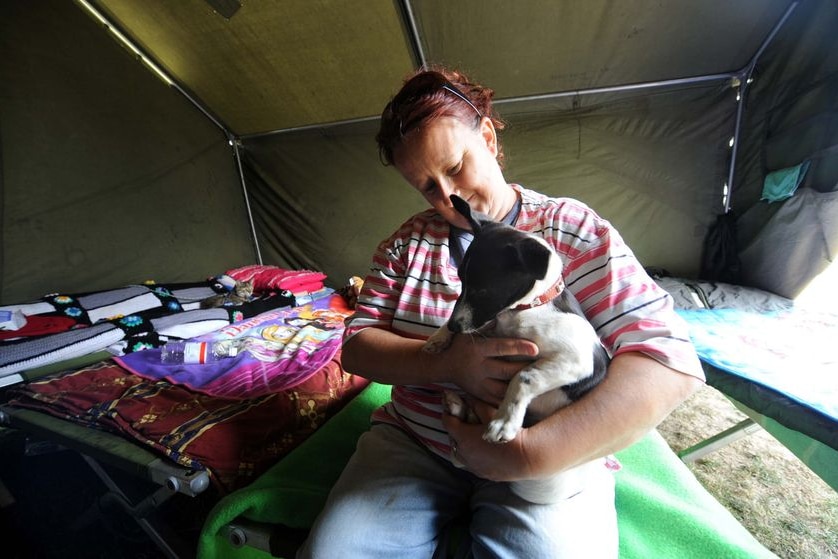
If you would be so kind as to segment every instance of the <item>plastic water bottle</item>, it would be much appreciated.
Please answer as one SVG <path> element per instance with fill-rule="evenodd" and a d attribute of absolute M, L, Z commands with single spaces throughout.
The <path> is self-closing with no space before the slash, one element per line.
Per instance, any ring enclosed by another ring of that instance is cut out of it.
<path fill-rule="evenodd" d="M 171 341 L 165 344 L 161 351 L 161 364 L 200 364 L 217 362 L 223 359 L 237 356 L 239 348 L 238 344 L 231 341 L 224 340 L 220 341 L 196 342 Z"/>

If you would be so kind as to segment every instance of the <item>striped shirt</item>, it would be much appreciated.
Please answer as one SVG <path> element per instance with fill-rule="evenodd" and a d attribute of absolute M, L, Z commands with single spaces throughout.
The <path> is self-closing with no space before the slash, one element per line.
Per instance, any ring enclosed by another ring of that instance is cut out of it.
<path fill-rule="evenodd" d="M 672 298 L 650 278 L 614 228 L 584 204 L 567 198 L 552 198 L 513 184 L 521 199 L 521 207 L 514 227 L 544 237 L 562 258 L 564 280 L 612 356 L 627 352 L 641 352 L 678 371 L 703 378 L 703 373 L 685 324 L 673 309 Z M 363 329 L 371 327 L 386 329 L 406 337 L 425 339 L 446 321 L 460 292 L 461 285 L 449 248 L 449 225 L 435 210 L 429 209 L 412 217 L 378 247 L 352 317 L 347 319 L 344 342 Z M 462 391 L 454 385 L 394 385 L 390 402 L 374 413 L 372 421 L 393 424 L 406 430 L 443 458 L 448 459 L 450 450 L 448 435 L 442 423 L 442 390 Z"/>

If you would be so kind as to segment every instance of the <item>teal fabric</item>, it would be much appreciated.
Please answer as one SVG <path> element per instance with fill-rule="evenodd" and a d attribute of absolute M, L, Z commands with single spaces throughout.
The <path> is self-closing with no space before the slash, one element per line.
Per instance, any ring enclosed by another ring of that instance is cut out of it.
<path fill-rule="evenodd" d="M 782 201 L 792 196 L 801 184 L 810 165 L 810 161 L 806 161 L 800 164 L 771 172 L 765 177 L 761 199 L 770 202 Z"/>

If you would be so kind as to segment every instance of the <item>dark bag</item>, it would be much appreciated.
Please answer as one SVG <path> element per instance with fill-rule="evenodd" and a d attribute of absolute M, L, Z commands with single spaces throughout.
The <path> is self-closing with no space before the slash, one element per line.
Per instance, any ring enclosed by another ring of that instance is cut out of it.
<path fill-rule="evenodd" d="M 700 279 L 728 283 L 739 284 L 741 277 L 741 265 L 738 252 L 736 226 L 737 217 L 733 212 L 717 215 L 716 223 L 710 227 L 705 238 L 703 249 L 700 275 Z"/>

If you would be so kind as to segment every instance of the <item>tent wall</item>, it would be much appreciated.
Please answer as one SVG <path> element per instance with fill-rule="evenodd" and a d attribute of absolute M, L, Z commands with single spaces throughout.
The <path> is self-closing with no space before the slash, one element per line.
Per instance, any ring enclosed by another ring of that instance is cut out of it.
<path fill-rule="evenodd" d="M 108 288 L 151 279 L 158 281 L 190 281 L 221 272 L 227 267 L 255 260 L 238 175 L 225 135 L 179 93 L 162 82 L 115 42 L 74 3 L 63 0 L 40 0 L 36 3 L 3 0 L 0 24 L 0 124 L 2 220 L 0 227 L 0 301 L 9 303 L 29 300 L 53 292 L 72 292 Z"/>
<path fill-rule="evenodd" d="M 730 75 L 748 62 L 793 0 L 714 0 L 662 3 L 643 0 L 573 2 L 404 0 L 247 2 L 229 18 L 214 12 L 207 2 L 88 0 L 238 137 L 264 264 L 323 270 L 334 284 L 364 272 L 376 243 L 426 203 L 389 168 L 381 166 L 374 142 L 376 115 L 418 61 L 457 66 L 493 88 L 507 126 L 502 135 L 508 158 L 506 179 L 552 195 L 579 198 L 615 225 L 644 264 L 687 276 L 697 275 L 705 233 L 722 209 L 722 190 L 727 177 L 736 106 Z M 74 1 L 46 0 L 30 3 L 1 0 L 5 12 L 0 24 L 0 194 L 2 198 L 0 300 L 17 301 L 50 292 L 102 288 L 151 278 L 162 282 L 193 279 L 256 260 L 238 174 L 226 136 L 184 97 L 145 68 Z M 776 166 L 835 146 L 835 3 L 830 0 L 804 0 L 765 54 L 748 100 L 732 206 L 740 215 L 741 246 L 751 246 L 777 208 L 758 203 L 761 180 Z M 579 90 L 709 74 L 720 78 L 697 85 L 589 95 Z M 829 191 L 838 166 L 827 153 L 809 175 Z M 762 262 L 772 262 L 769 248 L 751 253 Z"/>
<path fill-rule="evenodd" d="M 738 161 L 732 204 L 738 215 L 739 242 L 743 264 L 742 282 L 794 298 L 812 279 L 829 266 L 838 252 L 838 71 L 838 53 L 835 30 L 838 26 L 838 4 L 829 0 L 809 0 L 801 3 L 764 55 L 764 63 L 758 67 L 748 101 L 743 137 L 742 157 Z M 786 202 L 760 201 L 765 178 L 769 173 L 797 165 L 809 160 L 810 165 L 798 192 Z"/>
<path fill-rule="evenodd" d="M 422 61 L 459 67 L 496 89 L 499 99 L 521 96 L 525 101 L 503 104 L 502 111 L 510 123 L 503 135 L 509 158 L 506 178 L 555 196 L 572 196 L 587 203 L 616 225 L 644 265 L 662 267 L 677 275 L 697 276 L 707 229 L 723 209 L 723 190 L 728 178 L 736 104 L 733 83 L 721 80 L 699 87 L 607 95 L 563 97 L 552 102 L 525 100 L 545 93 L 740 70 L 747 65 L 792 2 L 695 3 L 663 6 L 646 2 L 629 2 L 616 5 L 592 1 L 581 12 L 562 2 L 503 3 L 467 2 L 455 3 L 431 1 L 411 3 Z M 417 208 L 417 198 L 394 176 L 375 168 L 374 128 L 360 123 L 339 131 L 288 133 L 282 137 L 248 138 L 245 147 L 263 179 L 261 185 L 277 199 L 299 200 L 304 213 L 298 215 L 314 236 L 294 236 L 294 227 L 277 220 L 264 240 L 273 259 L 292 253 L 307 258 L 295 260 L 328 272 L 336 280 L 364 271 L 363 251 L 370 250 L 395 224 Z M 834 43 L 830 30 L 832 8 L 821 0 L 807 0 L 765 55 L 760 70 L 785 65 L 785 71 L 767 81 L 799 80 Z M 759 198 L 748 170 L 753 161 L 740 156 L 742 180 L 734 192 L 738 207 L 752 207 Z M 765 137 L 749 126 L 739 138 L 753 138 L 752 150 L 765 151 Z M 772 274 L 752 264 L 771 260 L 759 250 L 748 264 L 763 280 Z M 797 107 L 800 88 L 792 88 L 785 103 Z M 364 203 L 374 206 L 374 218 L 364 217 Z M 777 291 L 782 288 L 764 280 L 760 286 Z M 475 29 L 490 29 L 491 42 Z M 805 284 L 810 275 L 799 273 L 799 283 Z M 765 166 L 761 164 L 759 182 L 765 177 Z M 329 187 L 342 193 L 323 195 Z"/>
<path fill-rule="evenodd" d="M 700 258 L 702 242 L 713 212 L 719 207 L 729 151 L 728 141 L 733 125 L 733 101 L 735 94 L 725 82 L 715 86 L 643 93 L 589 96 L 566 100 L 567 107 L 516 106 L 503 108 L 510 123 L 505 137 L 509 160 L 507 178 L 551 195 L 571 197 L 583 201 L 615 225 L 644 266 L 662 267 L 675 274 L 695 276 Z"/>
<path fill-rule="evenodd" d="M 734 91 L 722 85 L 641 95 L 597 96 L 574 101 L 518 104 L 501 108 L 507 127 L 501 134 L 507 159 L 506 179 L 551 195 L 573 197 L 588 204 L 617 227 L 644 265 L 665 267 L 674 273 L 695 275 L 705 231 L 722 202 L 722 186 L 727 174 L 728 141 L 733 129 Z M 414 212 L 425 208 L 425 201 L 391 168 L 382 166 L 374 140 L 376 122 L 252 138 L 244 143 L 262 254 L 267 262 L 279 261 L 319 269 L 339 283 L 352 275 L 365 275 L 374 246 Z"/>

